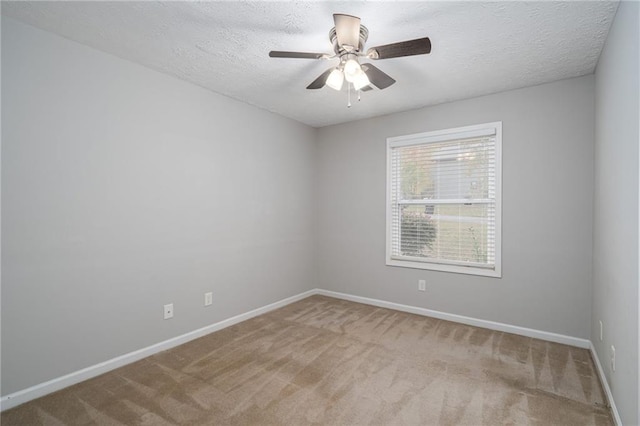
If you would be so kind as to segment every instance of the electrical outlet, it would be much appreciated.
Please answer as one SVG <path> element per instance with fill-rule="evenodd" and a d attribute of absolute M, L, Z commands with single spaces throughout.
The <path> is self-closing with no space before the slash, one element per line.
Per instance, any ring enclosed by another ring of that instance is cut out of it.
<path fill-rule="evenodd" d="M 426 291 L 426 280 L 418 280 L 418 290 L 421 291 Z"/>
<path fill-rule="evenodd" d="M 611 368 L 614 373 L 616 369 L 615 364 L 615 349 L 614 345 L 611 345 Z"/>
<path fill-rule="evenodd" d="M 173 303 L 168 304 L 164 305 L 164 317 L 165 321 L 167 319 L 173 318 L 174 314 L 174 310 Z"/>
<path fill-rule="evenodd" d="M 599 337 L 600 341 L 603 341 L 603 324 L 602 320 L 599 320 L 600 333 Z"/>
<path fill-rule="evenodd" d="M 212 303 L 213 297 L 212 292 L 208 292 L 204 294 L 204 306 L 208 306 L 213 304 Z"/>

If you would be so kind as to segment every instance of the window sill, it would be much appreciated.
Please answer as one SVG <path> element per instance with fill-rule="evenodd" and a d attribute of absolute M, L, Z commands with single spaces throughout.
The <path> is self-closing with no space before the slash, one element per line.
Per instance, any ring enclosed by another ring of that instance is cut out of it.
<path fill-rule="evenodd" d="M 441 264 L 422 262 L 409 261 L 403 260 L 387 259 L 386 264 L 388 266 L 401 267 L 417 269 L 430 270 L 463 274 L 497 278 L 501 278 L 501 269 L 497 264 L 495 269 L 490 269 L 474 267 Z"/>

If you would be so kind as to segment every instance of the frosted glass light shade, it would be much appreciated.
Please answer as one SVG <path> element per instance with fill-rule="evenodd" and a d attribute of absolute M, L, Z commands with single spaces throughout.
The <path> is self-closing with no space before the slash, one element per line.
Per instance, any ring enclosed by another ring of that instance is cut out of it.
<path fill-rule="evenodd" d="M 365 72 L 361 69 L 359 69 L 359 72 L 357 72 L 353 80 L 353 83 L 355 90 L 359 90 L 369 85 L 370 81 L 367 76 Z"/>
<path fill-rule="evenodd" d="M 345 62 L 344 69 L 344 71 L 345 77 L 348 82 L 353 82 L 355 78 L 359 71 L 361 72 L 362 71 L 360 66 L 356 59 L 350 59 Z"/>
<path fill-rule="evenodd" d="M 342 87 L 344 79 L 344 75 L 342 71 L 337 68 L 335 68 L 329 75 L 326 81 L 326 85 L 335 90 L 340 91 Z"/>

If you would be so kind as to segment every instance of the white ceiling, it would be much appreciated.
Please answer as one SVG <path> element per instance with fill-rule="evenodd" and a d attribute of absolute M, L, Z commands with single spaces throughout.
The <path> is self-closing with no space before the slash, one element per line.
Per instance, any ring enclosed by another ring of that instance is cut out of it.
<path fill-rule="evenodd" d="M 516 2 L 456 2 L 440 1 L 418 2 L 117 2 L 1 2 L 3 14 L 101 50 L 191 82 L 225 95 L 317 127 L 390 113 L 593 73 L 617 7 L 617 2 Z M 269 50 L 332 52 L 327 34 L 333 25 L 332 13 L 344 13 L 359 16 L 369 31 L 368 47 L 428 36 L 432 43 L 432 54 L 376 61 L 375 65 L 396 79 L 397 83 L 382 91 L 376 89 L 362 94 L 362 101 L 346 109 L 347 94 L 327 88 L 313 91 L 304 89 L 311 81 L 337 61 L 268 58 Z"/>

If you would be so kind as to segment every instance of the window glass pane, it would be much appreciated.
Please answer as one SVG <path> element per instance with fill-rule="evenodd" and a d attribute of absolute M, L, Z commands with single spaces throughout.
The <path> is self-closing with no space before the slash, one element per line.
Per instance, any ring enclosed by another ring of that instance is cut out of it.
<path fill-rule="evenodd" d="M 434 170 L 432 169 L 433 161 L 431 156 L 432 152 L 423 146 L 405 147 L 399 151 L 400 173 L 401 190 L 402 192 L 401 199 L 408 200 L 434 198 L 435 191 Z"/>
<path fill-rule="evenodd" d="M 483 138 L 460 141 L 452 141 L 397 148 L 399 155 L 398 163 L 400 168 L 398 176 L 400 181 L 401 191 L 400 199 L 407 200 L 441 199 L 484 198 L 489 196 L 490 181 L 492 172 L 495 168 L 495 146 L 492 138 Z"/>
<path fill-rule="evenodd" d="M 493 241 L 495 237 L 495 231 L 490 224 L 491 218 L 495 216 L 493 205 L 446 205 L 410 205 L 401 207 L 401 240 L 400 247 L 401 255 L 406 256 L 427 258 L 435 260 L 439 259 L 448 261 L 490 264 L 494 262 L 493 256 Z"/>

